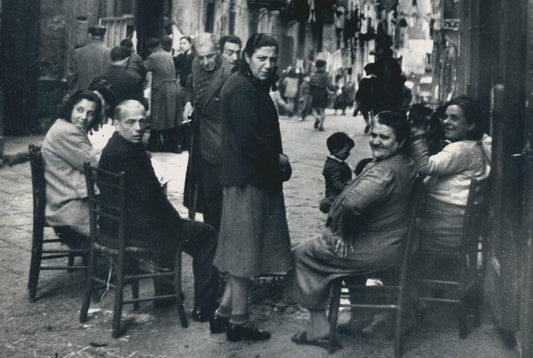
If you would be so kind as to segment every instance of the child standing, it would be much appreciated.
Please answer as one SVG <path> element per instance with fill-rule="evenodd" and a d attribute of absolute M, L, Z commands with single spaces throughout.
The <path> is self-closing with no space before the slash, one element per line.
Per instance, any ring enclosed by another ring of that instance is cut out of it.
<path fill-rule="evenodd" d="M 325 198 L 320 200 L 319 207 L 322 212 L 327 213 L 331 205 L 335 199 L 344 189 L 352 179 L 352 171 L 350 167 L 345 161 L 348 157 L 352 148 L 354 147 L 354 142 L 345 132 L 336 132 L 327 138 L 327 146 L 330 153 L 327 157 L 322 173 L 325 179 Z"/>

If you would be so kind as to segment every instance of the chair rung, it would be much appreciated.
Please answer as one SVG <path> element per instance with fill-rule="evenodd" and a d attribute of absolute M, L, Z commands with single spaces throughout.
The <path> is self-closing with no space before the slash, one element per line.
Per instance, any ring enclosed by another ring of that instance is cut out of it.
<path fill-rule="evenodd" d="M 398 305 L 375 304 L 344 304 L 342 303 L 338 306 L 343 307 L 362 308 L 382 309 L 397 309 Z"/>
<path fill-rule="evenodd" d="M 152 296 L 153 297 L 140 298 L 128 300 L 124 300 L 123 303 L 125 304 L 129 304 L 139 302 L 152 301 L 162 299 L 173 298 L 177 298 L 178 294 L 172 294 L 170 295 Z"/>
<path fill-rule="evenodd" d="M 94 211 L 97 215 L 109 218 L 114 220 L 118 220 L 120 219 L 119 215 L 115 215 L 105 212 L 104 212 L 100 210 L 96 210 Z"/>
<path fill-rule="evenodd" d="M 40 270 L 87 270 L 88 268 L 88 266 L 42 266 L 41 265 Z"/>
<path fill-rule="evenodd" d="M 414 282 L 424 283 L 433 284 L 438 284 L 455 285 L 460 285 L 460 283 L 456 281 L 447 281 L 439 280 L 421 279 L 417 279 L 419 280 L 414 280 Z"/>
<path fill-rule="evenodd" d="M 174 270 L 169 272 L 158 273 L 148 274 L 130 275 L 126 275 L 124 276 L 124 280 L 128 280 L 145 279 L 160 277 L 165 276 L 171 276 L 175 274 Z"/>
<path fill-rule="evenodd" d="M 45 244 L 50 243 L 54 243 L 61 242 L 61 240 L 59 239 L 45 239 L 47 240 L 43 240 L 42 243 Z"/>
<path fill-rule="evenodd" d="M 435 302 L 452 303 L 460 303 L 460 300 L 456 299 L 435 298 L 431 297 L 419 297 L 420 300 L 425 301 Z"/>
<path fill-rule="evenodd" d="M 52 253 L 59 254 L 63 254 L 61 253 L 68 254 L 80 254 L 87 253 L 87 255 L 89 251 L 85 249 L 74 249 L 70 250 L 43 250 L 42 253 L 45 254 L 49 253 L 52 254 Z"/>
<path fill-rule="evenodd" d="M 360 289 L 379 290 L 396 290 L 400 289 L 400 286 L 389 286 L 391 285 L 383 286 L 376 286 L 356 285 L 343 285 L 342 289 L 343 288 L 349 288 Z"/>
<path fill-rule="evenodd" d="M 69 255 L 67 254 L 55 254 L 57 255 L 52 255 L 42 256 L 41 259 L 42 260 L 61 259 L 62 258 L 69 258 Z M 77 254 L 79 255 L 75 255 L 75 257 L 80 257 L 81 255 Z"/>

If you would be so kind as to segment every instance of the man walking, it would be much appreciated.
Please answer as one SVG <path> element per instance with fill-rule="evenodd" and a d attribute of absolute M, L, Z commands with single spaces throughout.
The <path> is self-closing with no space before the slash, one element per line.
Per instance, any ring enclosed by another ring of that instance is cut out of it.
<path fill-rule="evenodd" d="M 332 84 L 326 71 L 326 61 L 320 59 L 315 62 L 316 72 L 310 77 L 309 84 L 311 99 L 311 103 L 312 113 L 315 118 L 314 128 L 322 132 L 325 119 L 325 108 L 327 107 L 329 99 L 329 91 L 336 91 L 336 86 Z"/>
<path fill-rule="evenodd" d="M 222 124 L 220 100 L 221 89 L 232 71 L 231 61 L 227 62 L 222 58 L 213 35 L 205 33 L 200 35 L 195 39 L 196 57 L 193 62 L 192 75 L 186 90 L 186 101 L 184 113 L 184 118 L 189 118 L 194 110 L 193 142 L 189 158 L 184 195 L 184 205 L 189 208 L 191 216 L 196 212 L 203 213 L 204 221 L 219 230 L 222 205 L 221 164 L 221 130 Z M 240 47 L 233 52 L 232 57 L 240 51 Z M 230 43 L 226 41 L 225 46 Z"/>
<path fill-rule="evenodd" d="M 82 89 L 87 89 L 92 80 L 106 72 L 109 68 L 111 64 L 110 50 L 103 42 L 106 28 L 99 25 L 89 27 L 90 41 L 84 46 L 75 50 L 70 60 L 68 68 L 67 77 L 68 88 L 70 94 Z"/>

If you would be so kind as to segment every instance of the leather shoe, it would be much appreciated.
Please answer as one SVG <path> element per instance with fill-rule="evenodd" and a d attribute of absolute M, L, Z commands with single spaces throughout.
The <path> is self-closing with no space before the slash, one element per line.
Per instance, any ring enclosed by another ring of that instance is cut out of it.
<path fill-rule="evenodd" d="M 272 336 L 269 332 L 258 329 L 253 324 L 239 325 L 232 324 L 230 323 L 226 331 L 226 336 L 228 340 L 232 342 L 236 342 L 244 340 L 255 341 L 260 341 L 269 339 Z"/>
<path fill-rule="evenodd" d="M 213 314 L 211 319 L 210 320 L 210 332 L 214 334 L 222 333 L 225 332 L 229 325 L 229 317 L 224 317 L 216 315 L 218 314 Z"/>
<path fill-rule="evenodd" d="M 213 316 L 214 312 L 213 310 L 206 311 L 202 310 L 198 307 L 194 307 L 193 311 L 192 312 L 192 319 L 197 322 L 206 322 L 210 321 Z"/>

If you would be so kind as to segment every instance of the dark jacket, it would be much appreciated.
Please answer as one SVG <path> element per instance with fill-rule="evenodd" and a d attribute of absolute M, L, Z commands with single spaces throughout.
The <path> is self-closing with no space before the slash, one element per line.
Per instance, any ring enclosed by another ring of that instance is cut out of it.
<path fill-rule="evenodd" d="M 176 72 L 176 76 L 179 77 L 179 81 L 181 86 L 185 88 L 191 74 L 192 70 L 192 63 L 196 55 L 192 52 L 186 54 L 182 53 L 175 57 L 174 58 L 174 64 Z"/>
<path fill-rule="evenodd" d="M 171 250 L 176 241 L 175 233 L 183 221 L 164 193 L 155 174 L 148 154 L 143 146 L 128 142 L 116 131 L 104 149 L 99 164 L 99 168 L 115 172 L 125 171 L 126 184 L 127 230 L 126 234 L 130 245 L 154 247 L 161 250 Z M 101 187 L 101 197 L 105 202 L 117 203 L 117 191 L 109 188 Z M 109 220 L 102 216 L 99 221 L 101 229 L 105 232 L 116 232 L 117 228 Z"/>
<path fill-rule="evenodd" d="M 352 179 L 352 171 L 347 163 L 338 161 L 329 157 L 328 157 L 324 165 L 322 173 L 325 179 L 325 187 L 326 191 L 325 196 L 328 197 L 335 197 L 340 194 L 349 183 Z"/>
<path fill-rule="evenodd" d="M 319 107 L 323 108 L 327 107 L 328 103 L 329 94 L 328 90 L 332 91 L 336 91 L 336 86 L 331 83 L 328 73 L 322 71 L 318 71 L 310 77 L 309 84 L 310 94 L 312 98 L 311 106 L 314 108 Z"/>
<path fill-rule="evenodd" d="M 274 192 L 282 189 L 281 171 L 279 164 L 279 155 L 282 151 L 281 137 L 277 112 L 275 107 L 269 95 L 270 86 L 252 77 L 249 71 L 241 69 L 229 78 L 222 91 L 222 185 L 227 186 L 244 186 L 248 184 L 267 191 Z"/>
<path fill-rule="evenodd" d="M 135 71 L 128 70 L 122 66 L 112 65 L 108 71 L 98 78 L 107 80 L 111 84 L 111 88 L 116 100 L 116 104 L 128 99 L 132 99 L 144 103 L 143 91 L 144 79 L 134 72 Z"/>

